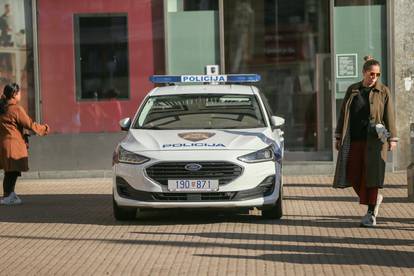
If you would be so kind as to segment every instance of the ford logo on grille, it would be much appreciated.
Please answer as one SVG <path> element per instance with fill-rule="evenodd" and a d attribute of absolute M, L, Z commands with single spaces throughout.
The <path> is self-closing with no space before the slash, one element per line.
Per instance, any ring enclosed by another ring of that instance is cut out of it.
<path fill-rule="evenodd" d="M 189 171 L 199 171 L 202 167 L 202 165 L 195 163 L 188 163 L 190 164 L 186 164 L 184 168 Z"/>

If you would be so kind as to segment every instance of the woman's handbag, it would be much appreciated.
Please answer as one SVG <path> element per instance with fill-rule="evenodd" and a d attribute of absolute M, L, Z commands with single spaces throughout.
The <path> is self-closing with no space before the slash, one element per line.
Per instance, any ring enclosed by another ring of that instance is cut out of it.
<path fill-rule="evenodd" d="M 22 132 L 23 139 L 26 145 L 26 148 L 29 149 L 29 137 L 31 136 L 31 132 L 29 130 L 23 129 L 23 134 Z"/>

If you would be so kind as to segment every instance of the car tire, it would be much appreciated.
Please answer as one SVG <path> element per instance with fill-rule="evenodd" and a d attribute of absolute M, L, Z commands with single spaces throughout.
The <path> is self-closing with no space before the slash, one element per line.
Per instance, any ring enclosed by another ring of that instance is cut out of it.
<path fill-rule="evenodd" d="M 116 220 L 120 221 L 124 221 L 133 220 L 136 218 L 137 208 L 129 207 L 122 207 L 118 205 L 114 199 L 113 200 L 113 213 Z"/>
<path fill-rule="evenodd" d="M 280 219 L 283 215 L 283 196 L 282 189 L 283 191 L 283 186 L 282 184 L 279 191 L 279 195 L 278 199 L 274 205 L 267 207 L 263 208 L 262 211 L 262 216 L 267 219 Z"/>

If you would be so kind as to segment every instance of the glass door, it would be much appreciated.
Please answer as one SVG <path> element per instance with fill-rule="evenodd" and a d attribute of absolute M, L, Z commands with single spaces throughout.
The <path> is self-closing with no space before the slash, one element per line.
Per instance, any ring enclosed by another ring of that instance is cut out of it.
<path fill-rule="evenodd" d="M 388 81 L 387 62 L 388 55 L 387 50 L 387 13 L 386 0 L 335 0 L 333 8 L 333 47 L 334 59 L 333 63 L 334 67 L 333 76 L 335 83 L 334 87 L 333 108 L 334 116 L 333 127 L 336 127 L 336 121 L 347 87 L 352 84 L 362 80 L 362 67 L 364 63 L 364 56 L 370 55 L 381 63 L 381 81 L 386 85 Z"/>
<path fill-rule="evenodd" d="M 167 74 L 203 74 L 205 66 L 211 64 L 220 64 L 220 46 L 218 0 L 207 0 L 203 1 L 195 0 L 164 0 L 166 24 L 166 52 Z"/>

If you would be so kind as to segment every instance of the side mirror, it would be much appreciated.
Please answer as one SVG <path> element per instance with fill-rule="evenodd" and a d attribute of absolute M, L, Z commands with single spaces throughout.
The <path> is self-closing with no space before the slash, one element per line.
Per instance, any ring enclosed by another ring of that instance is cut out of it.
<path fill-rule="evenodd" d="M 280 126 L 284 125 L 285 121 L 285 119 L 281 117 L 276 116 L 272 116 L 271 118 L 271 122 L 272 126 L 276 127 L 280 127 Z"/>
<path fill-rule="evenodd" d="M 121 128 L 121 130 L 125 131 L 129 131 L 128 130 L 130 127 L 131 123 L 131 120 L 128 116 L 127 118 L 121 119 L 119 122 L 119 124 Z"/>

